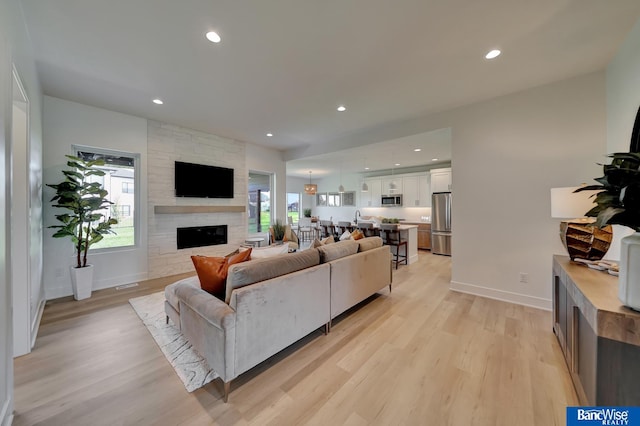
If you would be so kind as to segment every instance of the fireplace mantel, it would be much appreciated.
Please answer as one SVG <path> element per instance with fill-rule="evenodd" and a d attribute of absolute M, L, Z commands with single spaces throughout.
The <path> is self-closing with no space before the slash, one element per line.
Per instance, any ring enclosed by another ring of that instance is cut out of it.
<path fill-rule="evenodd" d="M 156 205 L 154 208 L 154 214 L 186 214 L 209 213 L 242 213 L 246 212 L 246 206 L 241 205 L 237 206 L 214 206 L 192 205 Z"/>

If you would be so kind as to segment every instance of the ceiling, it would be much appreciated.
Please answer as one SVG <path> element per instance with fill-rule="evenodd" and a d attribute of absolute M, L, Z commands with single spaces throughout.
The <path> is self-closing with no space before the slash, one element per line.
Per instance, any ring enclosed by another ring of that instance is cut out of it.
<path fill-rule="evenodd" d="M 640 0 L 548 0 L 526 1 L 502 0 L 320 0 L 254 0 L 232 1 L 210 0 L 113 0 L 98 2 L 71 0 L 21 0 L 45 94 L 103 108 L 178 125 L 289 152 L 313 145 L 330 145 L 331 141 L 421 116 L 604 68 L 640 15 Z M 204 33 L 215 29 L 223 39 L 218 45 L 205 40 Z M 504 53 L 492 61 L 483 55 L 496 47 Z M 308 172 L 307 164 L 301 162 L 290 167 Z M 151 103 L 154 97 L 164 100 L 163 106 Z M 344 113 L 335 110 L 340 104 L 348 107 Z"/>

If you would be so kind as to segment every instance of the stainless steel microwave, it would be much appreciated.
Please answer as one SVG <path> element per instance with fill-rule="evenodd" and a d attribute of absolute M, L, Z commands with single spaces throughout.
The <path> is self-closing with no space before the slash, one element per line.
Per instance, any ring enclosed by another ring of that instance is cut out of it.
<path fill-rule="evenodd" d="M 381 204 L 383 207 L 387 207 L 402 206 L 402 195 L 383 195 L 381 198 Z"/>

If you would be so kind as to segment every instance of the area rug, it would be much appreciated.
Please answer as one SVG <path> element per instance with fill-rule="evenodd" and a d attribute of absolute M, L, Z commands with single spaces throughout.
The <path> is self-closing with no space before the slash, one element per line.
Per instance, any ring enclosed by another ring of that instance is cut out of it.
<path fill-rule="evenodd" d="M 192 346 L 175 326 L 170 321 L 167 325 L 164 310 L 164 296 L 163 291 L 149 295 L 130 299 L 129 302 L 148 330 L 183 383 L 187 391 L 191 392 L 214 380 L 218 375 L 210 368 L 205 360 L 194 350 Z"/>

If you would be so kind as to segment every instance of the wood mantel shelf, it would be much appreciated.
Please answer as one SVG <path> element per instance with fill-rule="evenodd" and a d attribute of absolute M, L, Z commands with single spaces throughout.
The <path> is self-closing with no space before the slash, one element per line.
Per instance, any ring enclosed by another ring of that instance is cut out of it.
<path fill-rule="evenodd" d="M 183 205 L 156 205 L 154 208 L 154 214 L 186 214 L 209 213 L 244 213 L 246 210 L 246 206 L 241 205 L 237 206 L 221 206 Z"/>

